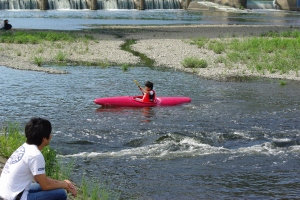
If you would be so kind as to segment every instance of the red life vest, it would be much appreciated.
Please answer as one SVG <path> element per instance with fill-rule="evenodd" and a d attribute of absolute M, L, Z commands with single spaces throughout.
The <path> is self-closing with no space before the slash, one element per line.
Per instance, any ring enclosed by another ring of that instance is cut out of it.
<path fill-rule="evenodd" d="M 144 93 L 144 95 L 142 99 L 142 102 L 154 102 L 155 98 L 155 91 L 154 90 L 150 90 L 149 93 Z"/>

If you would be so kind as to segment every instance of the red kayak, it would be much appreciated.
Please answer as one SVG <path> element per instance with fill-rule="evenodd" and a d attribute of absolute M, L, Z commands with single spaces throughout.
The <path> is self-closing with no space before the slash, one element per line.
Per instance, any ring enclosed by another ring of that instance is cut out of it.
<path fill-rule="evenodd" d="M 191 99 L 188 97 L 156 97 L 154 102 L 142 102 L 141 100 L 142 96 L 117 96 L 115 97 L 98 98 L 94 100 L 95 103 L 106 107 L 143 107 L 164 106 L 173 106 L 186 103 L 190 103 Z"/>

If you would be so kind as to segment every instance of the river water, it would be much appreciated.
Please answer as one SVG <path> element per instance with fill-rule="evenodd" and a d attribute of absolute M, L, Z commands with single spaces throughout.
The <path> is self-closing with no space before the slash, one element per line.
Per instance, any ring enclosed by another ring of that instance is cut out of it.
<path fill-rule="evenodd" d="M 50 74 L 39 72 L 15 70 L 0 66 L 0 82 L 1 93 L 0 110 L 0 126 L 7 122 L 20 122 L 21 128 L 32 116 L 45 117 L 53 122 L 53 137 L 51 146 L 58 150 L 65 160 L 75 160 L 75 173 L 71 178 L 79 183 L 82 175 L 101 181 L 108 181 L 112 188 L 120 190 L 122 199 L 290 199 L 299 198 L 300 165 L 300 123 L 299 82 L 288 81 L 286 86 L 281 86 L 279 80 L 255 80 L 247 82 L 219 82 L 202 79 L 194 75 L 165 69 L 152 69 L 138 66 L 125 71 L 118 67 L 100 68 L 98 67 L 58 67 L 70 73 L 66 74 Z M 125 95 L 138 95 L 140 92 L 133 81 L 135 79 L 141 83 L 149 79 L 155 83 L 155 89 L 158 96 L 189 96 L 193 101 L 189 104 L 171 107 L 135 108 L 101 108 L 92 101 L 98 97 Z"/>
<path fill-rule="evenodd" d="M 65 161 L 75 160 L 75 172 L 71 177 L 78 185 L 83 175 L 101 182 L 108 182 L 111 187 L 121 192 L 121 199 L 181 199 L 296 199 L 300 197 L 299 182 L 300 166 L 300 133 L 299 82 L 288 81 L 286 86 L 281 86 L 279 80 L 255 80 L 247 82 L 220 82 L 205 80 L 191 74 L 176 71 L 138 67 L 130 68 L 126 73 L 118 66 L 106 68 L 78 67 L 58 67 L 69 72 L 68 74 L 50 74 L 39 72 L 15 70 L 0 66 L 0 86 L 1 90 L 0 113 L 0 125 L 10 122 L 19 122 L 21 127 L 33 116 L 44 117 L 52 121 L 54 137 L 51 144 L 62 156 Z M 90 25 L 121 24 L 139 25 L 144 24 L 212 24 L 299 25 L 299 13 L 273 10 L 255 10 L 250 13 L 204 12 L 177 10 L 119 11 L 75 11 L 69 10 L 39 11 L 5 10 L 0 12 L 0 19 L 8 18 L 15 28 L 72 30 L 86 28 Z M 139 91 L 133 81 L 135 79 L 142 83 L 147 80 L 153 81 L 158 96 L 189 96 L 193 101 L 189 104 L 172 107 L 102 109 L 92 101 L 98 97 L 129 95 L 138 95 Z"/>
<path fill-rule="evenodd" d="M 0 15 L 0 20 L 8 19 L 12 26 L 16 29 L 20 28 L 25 29 L 40 29 L 71 30 L 91 28 L 94 25 L 163 25 L 186 24 L 222 25 L 226 24 L 233 25 L 275 25 L 296 26 L 300 26 L 300 12 L 283 11 L 271 9 L 259 10 L 261 9 L 247 10 L 231 10 L 230 12 L 222 11 L 209 11 L 175 10 L 146 10 L 142 11 L 136 10 L 99 10 L 95 11 L 87 10 L 49 10 L 45 11 L 37 10 L 1 10 Z"/>

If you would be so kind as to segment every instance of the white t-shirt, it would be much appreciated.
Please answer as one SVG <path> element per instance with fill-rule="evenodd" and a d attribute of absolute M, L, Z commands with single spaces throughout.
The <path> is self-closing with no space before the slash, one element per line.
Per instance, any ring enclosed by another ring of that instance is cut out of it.
<path fill-rule="evenodd" d="M 5 199 L 9 200 L 13 200 L 19 193 L 25 190 L 22 196 L 21 200 L 26 200 L 27 198 L 28 191 L 35 175 L 45 174 L 45 162 L 44 158 L 42 154 L 36 145 L 30 145 L 25 143 L 17 149 L 10 157 L 7 161 L 3 169 L 0 179 L 0 196 Z"/>

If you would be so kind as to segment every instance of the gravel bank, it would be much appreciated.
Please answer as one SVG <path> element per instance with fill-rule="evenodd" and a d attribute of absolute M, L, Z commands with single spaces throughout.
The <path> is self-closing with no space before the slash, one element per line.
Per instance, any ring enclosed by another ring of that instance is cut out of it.
<path fill-rule="evenodd" d="M 244 65 L 237 65 L 229 68 L 221 63 L 215 63 L 216 54 L 212 51 L 205 49 L 201 49 L 185 42 L 190 39 L 202 36 L 209 38 L 217 38 L 221 39 L 232 38 L 243 38 L 257 35 L 271 31 L 275 31 L 279 32 L 291 30 L 299 30 L 299 27 L 274 26 L 255 26 L 233 25 L 177 25 L 175 26 L 102 26 L 90 28 L 91 30 L 79 32 L 79 34 L 85 33 L 94 35 L 95 40 L 87 43 L 83 42 L 73 44 L 69 44 L 65 42 L 56 42 L 55 44 L 48 42 L 41 44 L 32 45 L 24 44 L 0 44 L 0 65 L 18 69 L 41 71 L 49 73 L 63 73 L 65 72 L 42 67 L 38 67 L 34 62 L 34 57 L 39 56 L 43 58 L 43 62 L 50 62 L 56 59 L 55 57 L 59 52 L 63 52 L 70 62 L 76 62 L 113 63 L 119 65 L 126 63 L 134 65 L 140 62 L 139 58 L 126 51 L 121 50 L 120 46 L 128 39 L 138 40 L 136 44 L 132 45 L 132 49 L 146 55 L 155 60 L 155 65 L 159 67 L 168 67 L 183 71 L 196 73 L 200 76 L 208 79 L 225 80 L 229 77 L 238 76 L 257 76 L 298 80 L 300 79 L 295 73 L 284 75 L 278 73 L 270 74 L 259 74 L 248 70 Z M 195 70 L 183 68 L 181 64 L 184 58 L 193 56 L 200 58 L 204 58 L 208 63 L 208 67 L 203 69 L 197 69 Z"/>

